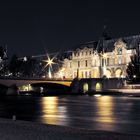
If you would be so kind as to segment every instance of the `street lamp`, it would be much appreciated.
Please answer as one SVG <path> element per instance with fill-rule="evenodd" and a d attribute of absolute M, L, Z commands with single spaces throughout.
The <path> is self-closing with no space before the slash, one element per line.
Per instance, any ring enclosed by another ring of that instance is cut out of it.
<path fill-rule="evenodd" d="M 136 75 L 133 75 L 133 78 L 136 78 Z"/>
<path fill-rule="evenodd" d="M 56 64 L 53 62 L 54 58 L 53 56 L 52 60 L 49 56 L 50 55 L 47 55 L 48 59 L 47 60 L 43 60 L 43 62 L 48 63 L 44 66 L 47 67 L 48 65 L 48 75 L 51 80 L 52 77 L 52 71 L 51 73 L 52 64 Z"/>

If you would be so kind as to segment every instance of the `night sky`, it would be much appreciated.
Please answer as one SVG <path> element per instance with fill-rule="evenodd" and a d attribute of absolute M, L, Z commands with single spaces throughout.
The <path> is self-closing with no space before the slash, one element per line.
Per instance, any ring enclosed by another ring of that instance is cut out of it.
<path fill-rule="evenodd" d="M 88 1 L 89 0 L 81 1 L 83 0 L 60 1 L 62 0 L 42 1 L 41 0 L 35 1 L 26 0 L 22 1 L 11 1 L 13 0 L 5 1 L 0 2 L 0 44 L 2 45 L 7 44 L 8 51 L 8 55 L 11 56 L 16 53 L 20 57 L 24 56 L 44 54 L 47 52 L 49 53 L 58 51 L 71 50 L 76 46 L 81 43 L 94 40 L 98 40 L 101 35 L 103 30 L 103 26 L 106 25 L 107 27 L 106 32 L 113 38 L 115 38 L 140 34 L 140 3 L 134 0 L 133 1 L 117 0 L 96 0 Z"/>

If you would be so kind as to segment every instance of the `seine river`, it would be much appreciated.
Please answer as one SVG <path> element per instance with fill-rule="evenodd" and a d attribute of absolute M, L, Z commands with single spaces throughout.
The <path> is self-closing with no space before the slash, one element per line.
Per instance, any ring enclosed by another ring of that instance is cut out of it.
<path fill-rule="evenodd" d="M 36 122 L 40 122 L 46 124 L 51 124 L 69 126 L 90 129 L 111 131 L 129 133 L 140 133 L 140 98 L 138 97 L 111 96 L 102 96 L 98 97 L 92 96 L 62 96 L 42 97 L 22 96 L 13 97 L 4 97 L 0 99 L 0 117 L 6 118 L 10 118 L 12 121 L 12 116 L 16 114 L 16 118 L 20 120 L 24 120 Z"/>

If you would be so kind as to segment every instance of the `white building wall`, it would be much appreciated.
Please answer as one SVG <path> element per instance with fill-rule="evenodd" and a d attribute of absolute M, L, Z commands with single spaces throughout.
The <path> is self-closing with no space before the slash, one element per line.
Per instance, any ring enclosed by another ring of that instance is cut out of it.
<path fill-rule="evenodd" d="M 72 79 L 76 77 L 81 78 L 96 78 L 103 77 L 104 75 L 108 77 L 124 77 L 126 76 L 126 72 L 127 64 L 131 61 L 130 56 L 134 54 L 134 50 L 127 50 L 127 44 L 123 42 L 123 41 L 119 39 L 119 40 L 115 42 L 114 46 L 111 46 L 115 49 L 110 52 L 106 52 L 103 54 L 98 54 L 94 48 L 91 48 L 85 47 L 81 49 L 78 48 L 77 50 L 72 53 L 72 55 L 71 60 L 67 59 L 64 60 L 64 63 L 62 68 L 64 69 L 63 74 L 65 78 L 70 79 L 68 78 Z"/>

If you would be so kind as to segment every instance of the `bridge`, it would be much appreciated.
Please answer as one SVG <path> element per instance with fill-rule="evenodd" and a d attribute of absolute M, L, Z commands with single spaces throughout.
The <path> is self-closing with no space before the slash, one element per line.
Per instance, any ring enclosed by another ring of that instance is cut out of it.
<path fill-rule="evenodd" d="M 29 85 L 35 83 L 54 83 L 63 85 L 70 86 L 70 85 L 72 81 L 70 80 L 52 80 L 38 79 L 0 79 L 0 84 L 4 85 L 10 87 L 8 86 L 16 85 L 17 87 L 21 87 L 27 85 Z"/>

